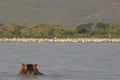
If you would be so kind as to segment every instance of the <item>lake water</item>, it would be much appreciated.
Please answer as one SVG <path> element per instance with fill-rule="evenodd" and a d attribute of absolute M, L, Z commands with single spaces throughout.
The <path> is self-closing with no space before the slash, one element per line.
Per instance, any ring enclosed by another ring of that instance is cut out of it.
<path fill-rule="evenodd" d="M 38 42 L 30 43 L 16 43 L 18 42 L 11 43 L 7 43 L 1 42 L 0 45 L 0 80 L 120 80 L 120 43 L 36 43 Z M 39 71 L 45 74 L 46 75 L 34 77 L 24 77 L 24 78 L 17 75 L 21 66 L 22 63 L 28 64 L 29 63 L 33 63 L 33 64 L 37 63 Z"/>

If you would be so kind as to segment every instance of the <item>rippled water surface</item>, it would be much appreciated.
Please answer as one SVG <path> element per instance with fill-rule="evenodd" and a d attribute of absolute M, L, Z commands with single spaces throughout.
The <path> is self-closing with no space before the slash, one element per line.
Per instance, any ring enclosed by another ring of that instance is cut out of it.
<path fill-rule="evenodd" d="M 16 43 L 0 43 L 0 80 L 120 80 L 120 43 L 20 43 L 14 42 Z M 44 76 L 40 76 L 32 77 L 34 76 L 28 77 L 22 77 L 17 75 L 17 73 L 18 73 L 22 63 L 33 63 L 33 64 L 37 63 L 39 71 L 45 74 Z"/>

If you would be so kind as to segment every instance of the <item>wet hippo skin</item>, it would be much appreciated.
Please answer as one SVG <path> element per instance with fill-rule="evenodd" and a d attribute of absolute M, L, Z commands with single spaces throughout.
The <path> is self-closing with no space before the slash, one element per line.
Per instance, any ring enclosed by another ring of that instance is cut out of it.
<path fill-rule="evenodd" d="M 38 68 L 36 67 L 39 65 L 35 64 L 22 64 L 22 66 L 19 72 L 19 75 L 45 75 L 43 73 L 39 72 Z"/>

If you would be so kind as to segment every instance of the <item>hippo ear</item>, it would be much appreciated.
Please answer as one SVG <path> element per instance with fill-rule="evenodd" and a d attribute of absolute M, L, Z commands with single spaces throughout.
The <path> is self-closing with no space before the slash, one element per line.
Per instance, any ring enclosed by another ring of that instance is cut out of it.
<path fill-rule="evenodd" d="M 39 65 L 35 64 L 33 65 L 37 67 Z"/>
<path fill-rule="evenodd" d="M 22 64 L 22 66 L 25 66 L 25 64 Z"/>

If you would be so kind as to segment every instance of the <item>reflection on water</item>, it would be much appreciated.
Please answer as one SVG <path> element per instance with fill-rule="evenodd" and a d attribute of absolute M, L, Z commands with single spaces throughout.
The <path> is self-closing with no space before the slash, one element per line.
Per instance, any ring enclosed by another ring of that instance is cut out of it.
<path fill-rule="evenodd" d="M 120 80 L 120 44 L 118 43 L 19 43 L 15 42 L 17 43 L 0 43 L 0 80 Z M 21 66 L 22 63 L 29 64 L 29 63 L 36 64 L 37 62 L 39 71 L 45 74 L 46 75 L 40 76 L 29 76 L 25 77 L 19 76 L 17 75 Z"/>

